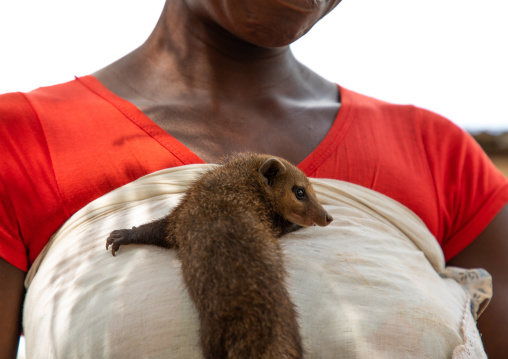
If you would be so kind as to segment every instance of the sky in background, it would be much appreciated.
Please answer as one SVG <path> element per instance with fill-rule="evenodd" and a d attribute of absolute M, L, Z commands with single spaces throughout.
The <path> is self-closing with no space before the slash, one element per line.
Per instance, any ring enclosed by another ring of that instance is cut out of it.
<path fill-rule="evenodd" d="M 412 104 L 429 109 L 447 117 L 463 128 L 474 131 L 484 130 L 497 131 L 508 129 L 508 0 L 343 0 L 339 6 L 292 47 L 296 57 L 319 74 L 349 89 L 390 102 Z M 143 43 L 153 28 L 160 14 L 164 0 L 1 0 L 0 5 L 0 92 L 23 91 L 70 80 L 75 76 L 86 75 L 114 61 Z"/>

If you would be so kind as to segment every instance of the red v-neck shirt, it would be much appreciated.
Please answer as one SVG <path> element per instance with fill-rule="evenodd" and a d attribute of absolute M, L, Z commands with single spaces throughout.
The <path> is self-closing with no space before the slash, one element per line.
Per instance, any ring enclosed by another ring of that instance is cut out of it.
<path fill-rule="evenodd" d="M 112 93 L 92 76 L 85 76 L 64 84 L 38 89 L 28 93 L 13 93 L 0 96 L 0 219 L 0 257 L 23 270 L 27 270 L 55 231 L 74 213 L 91 201 L 146 174 L 165 168 L 203 162 L 199 157 L 152 121 L 132 104 Z M 329 132 L 316 149 L 298 165 L 308 176 L 344 180 L 378 191 L 407 206 L 421 218 L 440 243 L 448 260 L 457 254 L 477 236 L 508 201 L 508 181 L 492 164 L 471 137 L 447 120 L 431 112 L 412 106 L 393 105 L 340 88 L 341 107 Z"/>

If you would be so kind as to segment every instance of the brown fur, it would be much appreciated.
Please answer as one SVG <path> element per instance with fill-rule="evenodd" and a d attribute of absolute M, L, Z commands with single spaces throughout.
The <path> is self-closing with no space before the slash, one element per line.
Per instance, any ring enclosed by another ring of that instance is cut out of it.
<path fill-rule="evenodd" d="M 178 206 L 166 217 L 130 230 L 113 231 L 107 241 L 107 246 L 112 245 L 113 256 L 121 244 L 144 243 L 178 249 L 182 265 L 183 277 L 190 295 L 198 310 L 200 322 L 200 342 L 205 358 L 303 358 L 303 351 L 294 306 L 285 287 L 285 271 L 279 237 L 302 226 L 329 224 L 333 220 L 317 201 L 315 194 L 306 176 L 299 170 L 285 160 L 265 155 L 243 154 L 231 158 L 222 165 L 207 172 L 192 185 Z M 304 192 L 303 198 L 297 199 L 297 192 L 300 187 Z"/>

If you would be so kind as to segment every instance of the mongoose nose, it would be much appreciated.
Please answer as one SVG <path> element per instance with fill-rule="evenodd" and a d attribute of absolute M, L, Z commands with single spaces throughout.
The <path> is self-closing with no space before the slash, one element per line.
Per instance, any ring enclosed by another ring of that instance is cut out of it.
<path fill-rule="evenodd" d="M 333 221 L 333 217 L 327 213 L 325 215 L 325 220 L 327 225 L 331 223 Z"/>

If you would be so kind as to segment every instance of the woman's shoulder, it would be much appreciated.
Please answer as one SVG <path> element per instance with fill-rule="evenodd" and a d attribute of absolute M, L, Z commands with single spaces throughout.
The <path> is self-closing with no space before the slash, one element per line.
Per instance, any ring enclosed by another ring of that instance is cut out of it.
<path fill-rule="evenodd" d="M 32 126 L 34 121 L 38 122 L 40 117 L 49 112 L 56 112 L 69 111 L 73 106 L 83 102 L 91 92 L 83 86 L 77 78 L 73 80 L 63 83 L 38 88 L 28 92 L 13 92 L 0 94 L 0 119 L 3 129 L 11 132 L 18 127 L 23 127 L 28 123 Z"/>
<path fill-rule="evenodd" d="M 382 135 L 395 135 L 400 142 L 409 139 L 417 140 L 424 148 L 435 147 L 435 142 L 452 144 L 457 141 L 465 141 L 472 147 L 477 148 L 475 142 L 467 132 L 452 121 L 444 116 L 434 111 L 418 106 L 411 104 L 401 104 L 393 103 L 355 92 L 341 87 L 341 97 L 343 109 L 349 112 L 350 116 L 353 116 L 357 125 L 365 129 L 371 129 L 377 136 Z"/>

